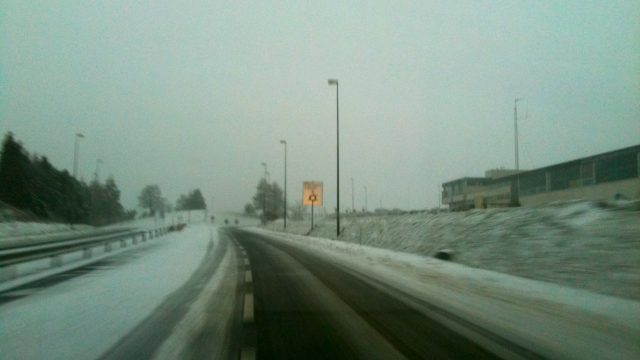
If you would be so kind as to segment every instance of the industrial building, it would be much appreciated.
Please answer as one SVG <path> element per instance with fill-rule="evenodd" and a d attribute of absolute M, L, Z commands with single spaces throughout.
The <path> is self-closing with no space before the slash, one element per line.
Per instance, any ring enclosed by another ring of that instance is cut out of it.
<path fill-rule="evenodd" d="M 476 208 L 485 208 L 515 206 L 519 205 L 528 206 L 542 204 L 562 200 L 582 199 L 589 200 L 626 199 L 640 200 L 640 145 L 621 149 L 527 171 L 504 170 L 500 169 L 487 171 L 484 177 L 466 177 L 447 182 L 442 185 L 442 202 L 452 210 L 466 210 Z"/>

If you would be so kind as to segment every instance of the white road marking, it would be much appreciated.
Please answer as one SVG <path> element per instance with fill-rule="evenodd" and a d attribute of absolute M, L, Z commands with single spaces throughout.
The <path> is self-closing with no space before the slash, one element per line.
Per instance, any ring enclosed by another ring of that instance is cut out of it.
<path fill-rule="evenodd" d="M 244 323 L 249 323 L 253 322 L 254 318 L 254 301 L 253 294 L 251 293 L 245 293 L 244 298 L 244 302 L 243 319 Z"/>
<path fill-rule="evenodd" d="M 245 273 L 245 283 L 251 283 L 252 281 L 252 274 L 250 270 L 246 270 Z"/>
<path fill-rule="evenodd" d="M 249 260 L 248 258 L 244 258 L 244 265 L 246 266 L 250 265 Z"/>

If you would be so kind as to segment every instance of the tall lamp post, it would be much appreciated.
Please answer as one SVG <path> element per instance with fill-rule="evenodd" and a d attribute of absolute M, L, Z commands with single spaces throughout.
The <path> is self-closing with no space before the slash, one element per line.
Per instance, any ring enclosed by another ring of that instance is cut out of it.
<path fill-rule="evenodd" d="M 351 179 L 351 189 L 352 207 L 352 212 L 355 212 L 355 208 L 354 193 L 354 180 L 352 176 Z"/>
<path fill-rule="evenodd" d="M 337 153 L 336 151 L 337 167 L 337 186 L 336 193 L 337 203 L 336 208 L 337 224 L 336 233 L 338 238 L 340 235 L 340 176 L 339 169 L 340 171 L 339 162 L 339 83 L 337 79 L 329 79 L 328 82 L 329 85 L 336 85 L 336 141 L 337 139 L 336 145 Z"/>
<path fill-rule="evenodd" d="M 98 182 L 99 182 L 99 175 L 100 165 L 104 163 L 103 162 L 101 159 L 97 159 L 96 162 L 96 170 L 94 176 L 95 174 L 95 181 Z"/>
<path fill-rule="evenodd" d="M 262 162 L 262 166 L 264 167 L 264 173 L 265 187 L 263 190 L 263 206 L 262 219 L 264 225 L 266 222 L 266 201 L 267 181 L 267 173 L 268 175 L 267 164 L 264 162 Z"/>
<path fill-rule="evenodd" d="M 287 141 L 285 140 L 280 140 L 280 143 L 284 145 L 284 229 L 286 229 L 287 225 Z"/>
<path fill-rule="evenodd" d="M 369 211 L 368 210 L 368 199 L 367 186 L 364 186 L 365 198 L 365 212 Z"/>
<path fill-rule="evenodd" d="M 73 175 L 77 180 L 78 167 L 79 147 L 79 139 L 84 138 L 84 135 L 80 133 L 76 133 L 74 147 L 74 158 L 73 171 Z"/>

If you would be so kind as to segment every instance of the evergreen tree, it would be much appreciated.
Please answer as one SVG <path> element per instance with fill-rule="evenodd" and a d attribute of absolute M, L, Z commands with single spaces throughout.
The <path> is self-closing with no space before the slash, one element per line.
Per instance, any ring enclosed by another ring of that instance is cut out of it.
<path fill-rule="evenodd" d="M 252 199 L 253 205 L 260 213 L 263 221 L 271 221 L 283 216 L 284 212 L 284 208 L 283 191 L 276 182 L 269 184 L 263 177 L 260 181 L 256 189 L 256 193 Z"/>
<path fill-rule="evenodd" d="M 33 206 L 33 201 L 29 187 L 30 163 L 28 155 L 21 144 L 14 140 L 13 134 L 10 131 L 6 136 L 3 142 L 2 151 L 0 158 L 0 200 L 19 209 L 31 210 Z"/>
<path fill-rule="evenodd" d="M 2 151 L 0 155 L 0 200 L 14 207 L 30 213 L 44 219 L 73 223 L 87 223 L 97 225 L 102 225 L 119 221 L 125 215 L 119 200 L 120 193 L 113 179 L 108 179 L 104 185 L 95 182 L 89 185 L 74 178 L 65 170 L 61 171 L 52 166 L 46 157 L 30 156 L 20 143 L 15 140 L 12 133 L 8 133 L 3 142 Z"/>

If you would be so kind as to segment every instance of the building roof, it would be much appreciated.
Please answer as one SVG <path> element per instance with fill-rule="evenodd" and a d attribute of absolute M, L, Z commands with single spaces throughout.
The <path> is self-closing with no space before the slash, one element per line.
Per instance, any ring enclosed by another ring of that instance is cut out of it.
<path fill-rule="evenodd" d="M 498 182 L 509 181 L 515 178 L 519 175 L 521 176 L 526 174 L 551 168 L 556 167 L 560 167 L 565 166 L 578 161 L 592 160 L 597 158 L 604 157 L 617 153 L 632 151 L 636 151 L 640 152 L 640 144 L 610 151 L 589 156 L 575 159 L 530 170 L 522 170 L 520 173 L 502 176 L 494 179 L 487 177 L 464 177 L 449 181 L 442 184 L 443 186 L 449 184 L 471 179 L 476 180 L 484 180 L 490 182 Z"/>
<path fill-rule="evenodd" d="M 441 185 L 445 185 L 453 183 L 460 182 L 467 180 L 474 180 L 485 181 L 490 180 L 490 178 L 482 177 L 464 177 L 456 179 L 446 182 L 445 182 Z"/>

